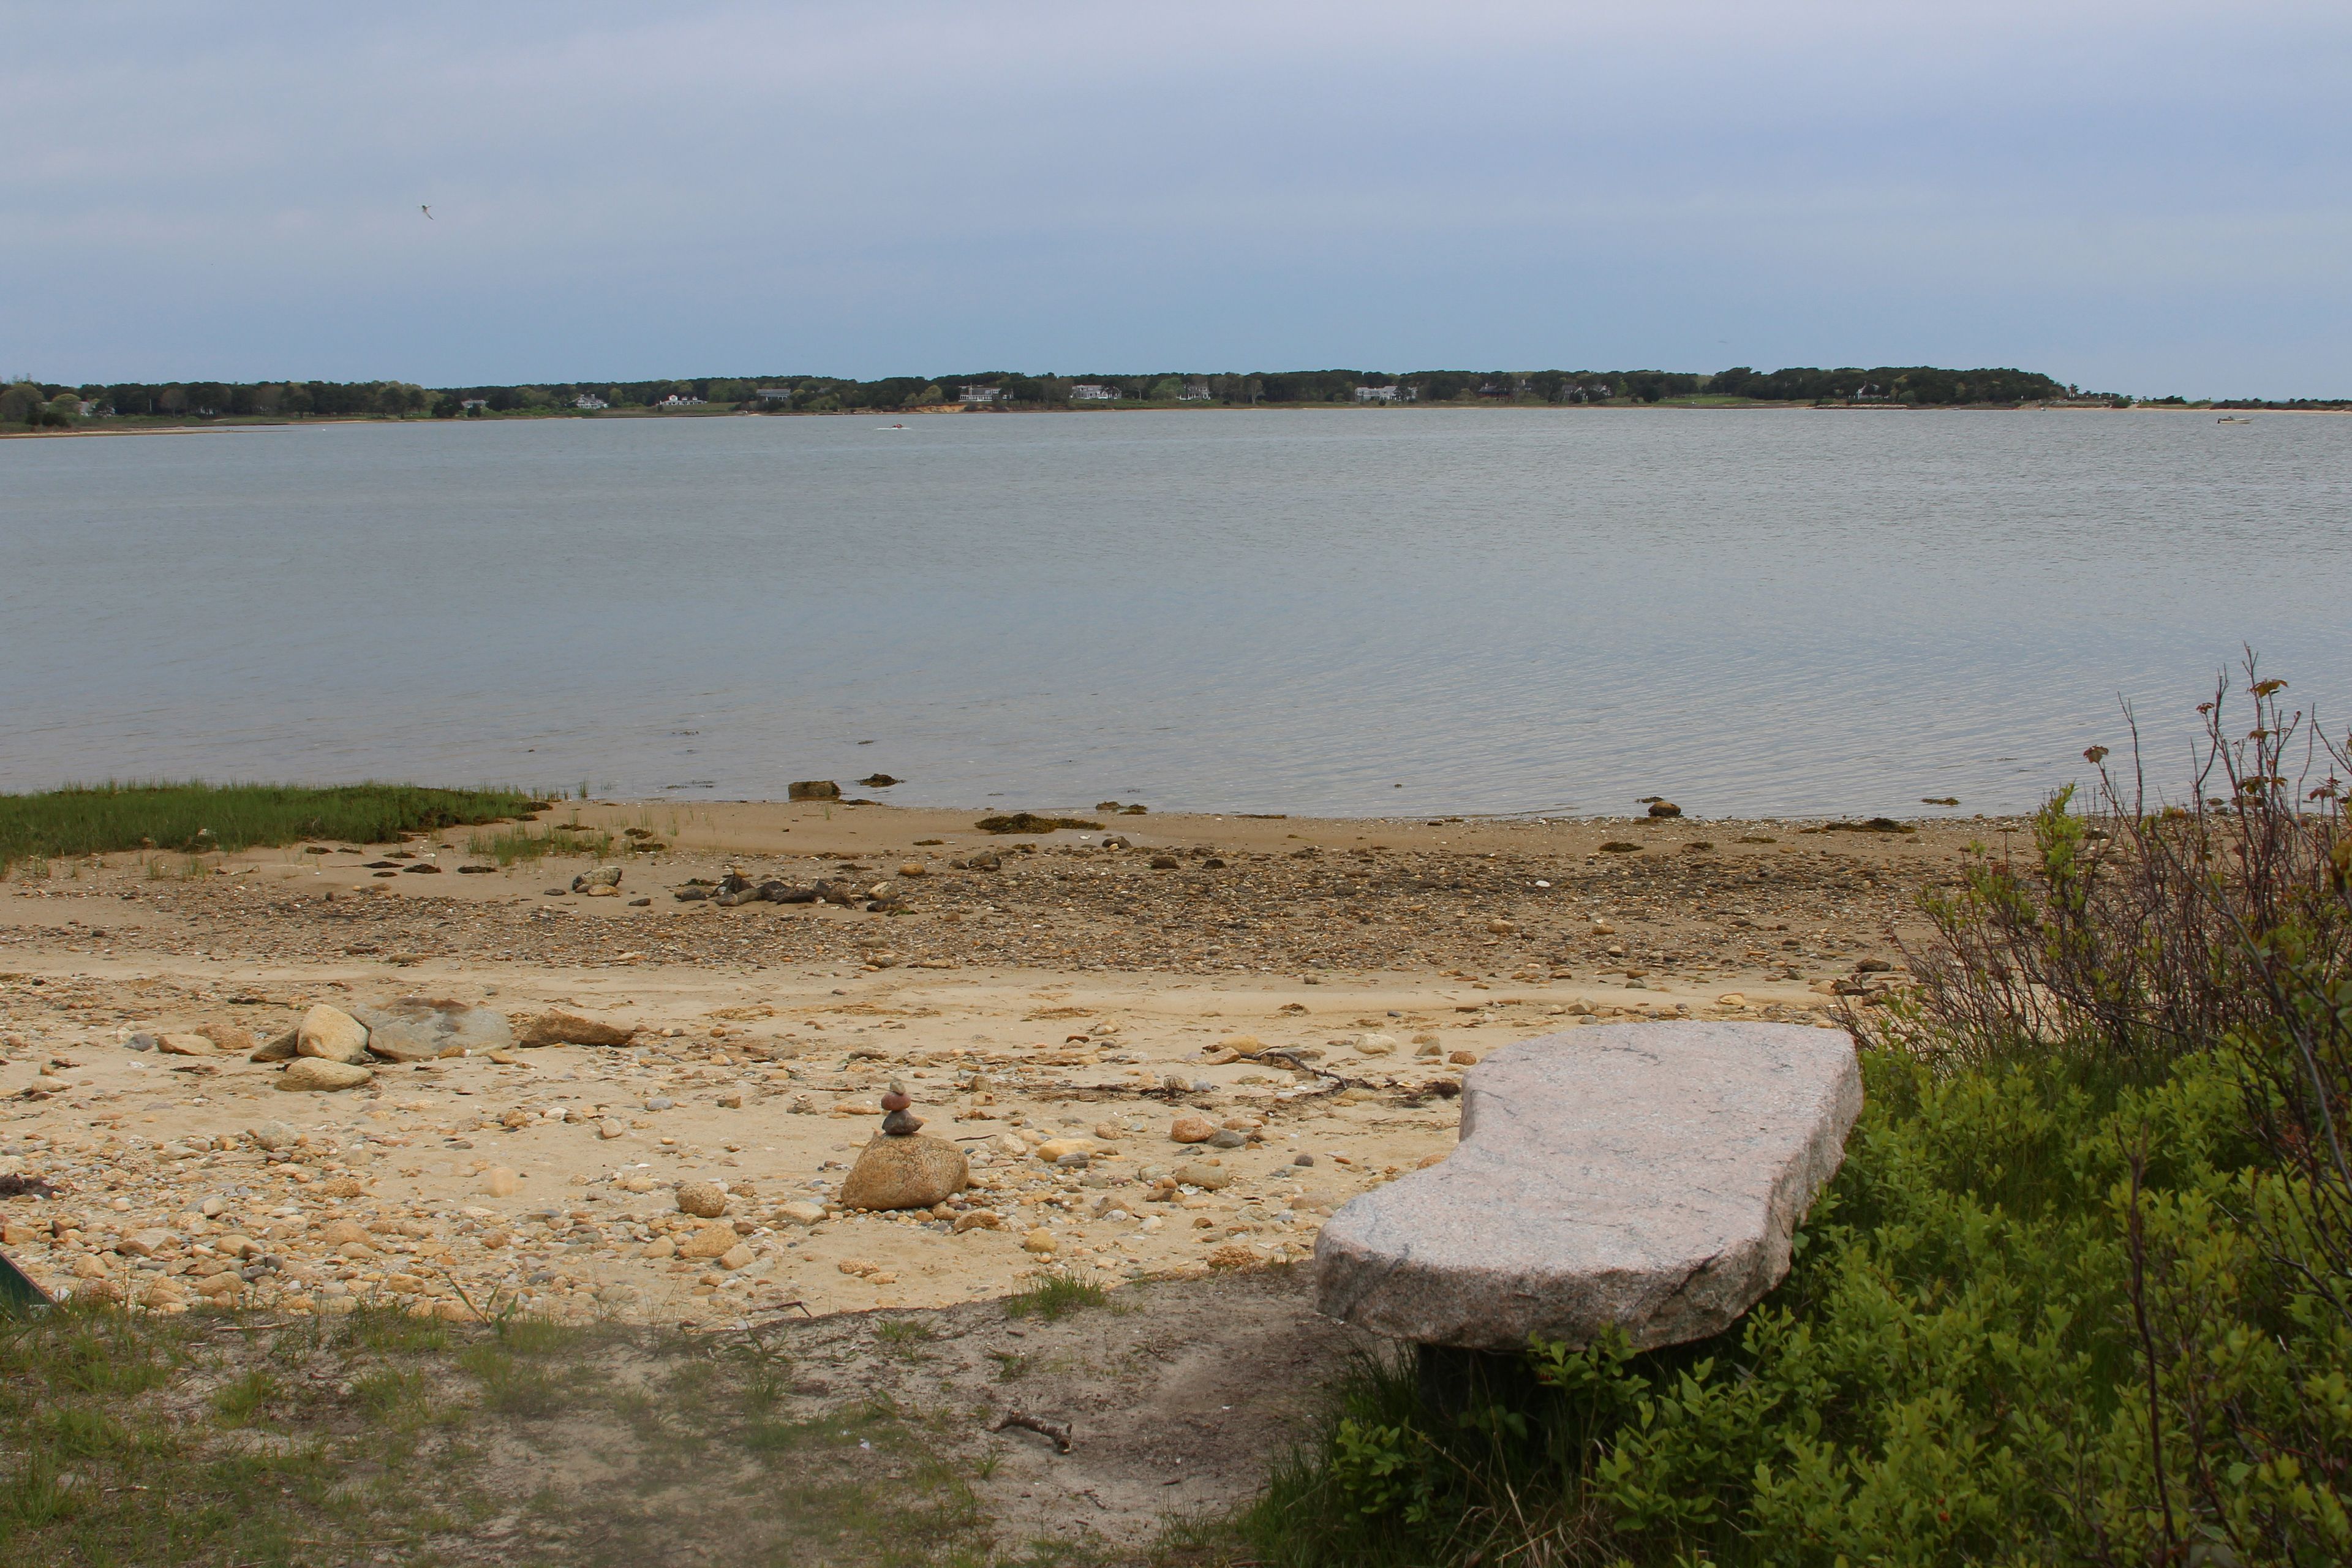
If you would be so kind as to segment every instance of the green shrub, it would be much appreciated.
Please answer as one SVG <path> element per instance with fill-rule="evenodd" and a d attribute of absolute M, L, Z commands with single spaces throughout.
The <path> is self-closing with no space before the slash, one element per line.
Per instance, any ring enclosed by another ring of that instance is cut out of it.
<path fill-rule="evenodd" d="M 1911 958 L 1925 984 L 1913 1000 L 1874 1015 L 1862 1047 L 1867 1099 L 1839 1174 L 1798 1231 L 1790 1275 L 1734 1330 L 1711 1342 L 1653 1352 L 1541 1344 L 1499 1363 L 1469 1397 L 1432 1407 L 1406 1363 L 1369 1364 L 1347 1384 L 1326 1426 L 1216 1543 L 1275 1563 L 2021 1563 L 2336 1564 L 2352 1559 L 2352 1190 L 2343 1148 L 2352 1108 L 2352 837 L 2343 816 L 2344 747 L 2312 746 L 2322 781 L 2285 765 L 2305 727 L 2248 668 L 2252 733 L 2224 738 L 2224 691 L 2206 709 L 2207 747 L 2188 801 L 2152 804 L 2106 774 L 2087 811 L 2062 794 L 2037 818 L 2029 852 L 1974 857 L 1958 891 L 1932 905 L 1938 943 Z"/>

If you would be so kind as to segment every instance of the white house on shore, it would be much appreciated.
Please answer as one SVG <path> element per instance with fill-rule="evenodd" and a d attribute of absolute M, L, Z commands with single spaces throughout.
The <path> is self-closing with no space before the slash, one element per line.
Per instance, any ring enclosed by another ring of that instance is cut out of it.
<path fill-rule="evenodd" d="M 1116 388 L 1099 384 L 1075 384 L 1069 391 L 1072 401 L 1094 402 L 1116 401 L 1120 395 Z"/>
<path fill-rule="evenodd" d="M 1354 390 L 1354 400 L 1360 404 L 1393 404 L 1399 400 L 1400 387 L 1391 385 L 1359 385 Z"/>
<path fill-rule="evenodd" d="M 586 411 L 603 410 L 609 407 L 607 401 L 593 394 L 583 393 L 573 399 L 575 408 Z"/>
<path fill-rule="evenodd" d="M 981 405 L 994 404 L 999 400 L 1002 389 L 993 385 L 967 384 L 961 385 L 960 400 L 963 405 Z"/>

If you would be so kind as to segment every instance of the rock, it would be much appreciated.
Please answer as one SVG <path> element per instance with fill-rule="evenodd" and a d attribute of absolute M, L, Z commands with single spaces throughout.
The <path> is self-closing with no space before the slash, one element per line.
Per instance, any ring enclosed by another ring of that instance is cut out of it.
<path fill-rule="evenodd" d="M 331 1091 L 357 1088 L 371 1081 L 373 1075 L 371 1068 L 323 1058 L 302 1057 L 290 1063 L 281 1073 L 277 1087 L 285 1091 Z"/>
<path fill-rule="evenodd" d="M 1852 1040 L 1843 1032 L 1764 1024 L 1683 1022 L 1596 1026 L 1498 1048 L 1466 1075 L 1459 1145 L 1443 1163 L 1349 1202 L 1317 1239 L 1318 1310 L 1417 1342 L 1498 1350 L 1523 1348 L 1531 1334 L 1580 1345 L 1614 1324 L 1640 1349 L 1710 1337 L 1727 1327 L 1786 1275 L 1794 1229 L 1812 1197 L 1835 1172 L 1863 1094 Z"/>
<path fill-rule="evenodd" d="M 755 1254 L 750 1247 L 739 1241 L 735 1246 L 719 1255 L 716 1260 L 719 1267 L 730 1271 L 740 1270 L 750 1266 L 755 1259 Z"/>
<path fill-rule="evenodd" d="M 705 1218 L 716 1218 L 727 1213 L 729 1194 L 724 1185 L 713 1181 L 693 1181 L 681 1184 L 677 1189 L 676 1200 L 680 1212 Z"/>
<path fill-rule="evenodd" d="M 1231 1269 L 1262 1267 L 1268 1261 L 1265 1257 L 1247 1246 L 1236 1243 L 1227 1243 L 1213 1248 L 1206 1256 L 1205 1261 L 1212 1269 Z"/>
<path fill-rule="evenodd" d="M 362 1066 L 369 1060 L 366 1049 L 367 1030 L 346 1012 L 320 1004 L 309 1009 L 297 1029 L 296 1050 L 297 1056 Z"/>
<path fill-rule="evenodd" d="M 362 1225 L 351 1219 L 336 1219 L 311 1233 L 311 1239 L 325 1247 L 342 1247 L 356 1245 L 371 1245 L 369 1234 Z"/>
<path fill-rule="evenodd" d="M 616 865 L 597 868 L 575 876 L 569 884 L 572 892 L 583 893 L 601 889 L 617 889 L 622 879 L 622 868 Z"/>
<path fill-rule="evenodd" d="M 877 1210 L 931 1207 L 970 1184 L 969 1167 L 964 1154 L 955 1144 L 934 1137 L 916 1134 L 900 1137 L 877 1135 L 865 1146 L 842 1186 L 840 1200 L 843 1208 Z"/>
<path fill-rule="evenodd" d="M 565 1045 L 593 1047 L 619 1047 L 627 1045 L 639 1031 L 636 1026 L 619 1026 L 586 1018 L 559 1011 L 551 1011 L 528 1020 L 517 1033 L 516 1043 L 522 1047 L 541 1047 Z"/>
<path fill-rule="evenodd" d="M 691 1236 L 677 1245 L 676 1255 L 681 1258 L 698 1259 L 715 1259 L 722 1257 L 739 1245 L 740 1239 L 731 1224 L 715 1222 L 700 1227 Z"/>
<path fill-rule="evenodd" d="M 493 1166 L 482 1174 L 482 1191 L 488 1195 L 501 1198 L 514 1196 L 519 1187 L 519 1177 L 512 1169 L 501 1166 Z"/>
<path fill-rule="evenodd" d="M 952 1233 L 960 1235 L 973 1229 L 1000 1229 L 1003 1224 L 1002 1216 L 995 1211 L 985 1209 L 974 1209 L 957 1215 L 951 1223 Z"/>
<path fill-rule="evenodd" d="M 1450 1065 L 1465 1066 L 1476 1065 L 1480 1058 L 1475 1053 L 1468 1050 L 1456 1050 L 1447 1055 L 1445 1059 Z"/>
<path fill-rule="evenodd" d="M 1391 1054 L 1398 1048 L 1399 1043 L 1394 1037 L 1379 1033 L 1371 1033 L 1361 1037 L 1355 1042 L 1355 1048 L 1361 1054 L 1370 1056 L 1380 1056 Z"/>
<path fill-rule="evenodd" d="M 1222 1166 L 1196 1161 L 1179 1163 L 1172 1174 L 1178 1183 L 1211 1191 L 1220 1190 L 1230 1184 L 1233 1175 Z"/>
<path fill-rule="evenodd" d="M 1309 1152 L 1302 1152 L 1293 1156 L 1292 1163 L 1298 1167 L 1312 1167 L 1316 1163 L 1315 1157 Z"/>
<path fill-rule="evenodd" d="M 903 781 L 886 773 L 877 772 L 857 782 L 861 787 L 875 788 L 882 788 L 892 787 Z"/>
<path fill-rule="evenodd" d="M 1076 1154 L 1090 1156 L 1099 1151 L 1100 1146 L 1095 1139 L 1083 1136 L 1069 1136 L 1048 1140 L 1033 1150 L 1035 1157 L 1048 1163 L 1055 1163 L 1066 1156 Z"/>
<path fill-rule="evenodd" d="M 627 1130 L 625 1123 L 615 1118 L 604 1118 L 596 1122 L 597 1136 L 602 1140 L 615 1140 L 625 1136 Z"/>
<path fill-rule="evenodd" d="M 378 1005 L 354 1007 L 352 1016 L 368 1029 L 367 1049 L 373 1056 L 397 1062 L 415 1062 L 508 1047 L 514 1044 L 512 1029 L 503 1013 L 447 999 L 407 996 Z"/>
<path fill-rule="evenodd" d="M 1682 809 L 1679 805 L 1666 800 L 1657 800 L 1651 803 L 1648 807 L 1648 816 L 1654 818 L 1674 818 L 1683 816 Z"/>
<path fill-rule="evenodd" d="M 925 1119 L 903 1109 L 887 1110 L 881 1127 L 882 1134 L 894 1137 L 909 1136 L 917 1132 L 925 1123 Z"/>
<path fill-rule="evenodd" d="M 1233 1051 L 1236 1056 L 1255 1058 L 1265 1047 L 1265 1043 L 1253 1035 L 1237 1034 L 1223 1037 L 1217 1044 L 1217 1048 Z"/>
<path fill-rule="evenodd" d="M 198 1025 L 193 1033 L 207 1039 L 222 1053 L 232 1054 L 249 1053 L 257 1047 L 257 1042 L 248 1031 L 236 1025 L 223 1022 L 209 1022 Z"/>
<path fill-rule="evenodd" d="M 266 1151 L 272 1152 L 292 1147 L 300 1136 L 298 1131 L 289 1123 L 278 1121 L 271 1121 L 251 1130 L 247 1133 L 256 1145 Z"/>
<path fill-rule="evenodd" d="M 1172 1142 L 1187 1144 L 1205 1142 L 1213 1139 L 1219 1130 L 1214 1122 L 1202 1116 L 1189 1115 L 1176 1117 L 1171 1123 L 1169 1135 Z"/>
<path fill-rule="evenodd" d="M 825 1217 L 825 1212 L 820 1204 L 804 1200 L 797 1200 L 781 1205 L 775 1212 L 777 1216 L 790 1223 L 804 1226 L 811 1226 L 822 1222 Z"/>
<path fill-rule="evenodd" d="M 212 1040 L 203 1035 L 173 1032 L 156 1036 L 156 1049 L 165 1054 L 193 1057 L 208 1057 L 219 1055 L 218 1048 Z"/>
<path fill-rule="evenodd" d="M 1043 1228 L 1031 1230 L 1024 1237 L 1023 1243 L 1024 1249 L 1033 1254 L 1048 1257 L 1057 1250 L 1057 1241 L 1051 1232 Z"/>
<path fill-rule="evenodd" d="M 130 1232 L 116 1242 L 114 1250 L 120 1255 L 142 1258 L 152 1257 L 172 1244 L 174 1238 L 169 1230 L 160 1227 L 145 1227 Z"/>
<path fill-rule="evenodd" d="M 982 850 L 967 858 L 950 861 L 952 868 L 973 870 L 998 870 L 1002 865 L 1002 857 L 998 852 L 992 850 Z"/>
<path fill-rule="evenodd" d="M 1221 1149 L 1235 1149 L 1246 1146 L 1248 1139 L 1244 1133 L 1229 1128 L 1221 1128 L 1207 1141 L 1210 1146 Z"/>
<path fill-rule="evenodd" d="M 793 781 L 788 787 L 788 801 L 835 801 L 841 798 L 841 791 L 838 784 L 831 780 Z"/>
<path fill-rule="evenodd" d="M 253 1050 L 247 1059 L 253 1062 L 261 1063 L 291 1060 L 298 1053 L 299 1029 L 290 1029 Z"/>

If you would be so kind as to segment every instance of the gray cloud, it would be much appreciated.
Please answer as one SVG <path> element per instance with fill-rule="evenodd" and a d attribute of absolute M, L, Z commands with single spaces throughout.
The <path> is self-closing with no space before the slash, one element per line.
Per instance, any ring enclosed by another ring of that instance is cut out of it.
<path fill-rule="evenodd" d="M 1193 366 L 2000 362 L 2145 392 L 2343 394 L 2352 329 L 2342 302 L 2352 17 L 2337 7 L 1975 4 L 1963 12 L 1848 5 L 929 5 L 410 7 L 377 16 L 350 8 L 0 8 L 12 47 L 0 64 L 0 264 L 20 281 L 0 321 L 0 355 L 47 377 L 394 375 L 428 382 L 758 372 Z"/>

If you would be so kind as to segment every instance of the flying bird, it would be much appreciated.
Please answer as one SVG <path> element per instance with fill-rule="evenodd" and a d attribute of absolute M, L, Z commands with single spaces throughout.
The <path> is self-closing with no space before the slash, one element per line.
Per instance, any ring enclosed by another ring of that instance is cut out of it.
<path fill-rule="evenodd" d="M 420 209 L 425 217 L 430 220 L 434 219 L 429 205 L 420 204 Z"/>

